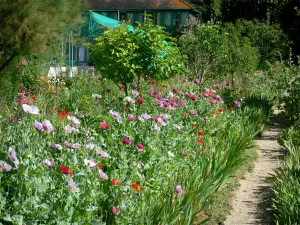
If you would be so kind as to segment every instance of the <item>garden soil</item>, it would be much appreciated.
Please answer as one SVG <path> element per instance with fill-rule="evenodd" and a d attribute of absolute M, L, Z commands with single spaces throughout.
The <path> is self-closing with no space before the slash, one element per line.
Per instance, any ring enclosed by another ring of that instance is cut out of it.
<path fill-rule="evenodd" d="M 242 225 L 246 224 L 265 225 L 274 224 L 271 211 L 270 210 L 272 204 L 271 200 L 275 193 L 272 191 L 271 174 L 274 174 L 274 170 L 280 167 L 280 162 L 283 158 L 284 154 L 280 146 L 276 141 L 282 130 L 279 124 L 276 120 L 278 111 L 275 111 L 273 117 L 273 127 L 267 131 L 263 132 L 262 136 L 256 139 L 255 143 L 258 147 L 259 158 L 256 162 L 252 173 L 246 175 L 245 179 L 241 180 L 234 196 L 231 202 L 232 208 L 230 214 L 224 222 L 225 225 Z"/>

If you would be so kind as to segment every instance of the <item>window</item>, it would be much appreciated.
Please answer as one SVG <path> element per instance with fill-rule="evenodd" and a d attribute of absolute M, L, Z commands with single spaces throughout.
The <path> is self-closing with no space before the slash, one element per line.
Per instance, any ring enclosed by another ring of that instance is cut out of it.
<path fill-rule="evenodd" d="M 181 12 L 180 19 L 180 25 L 181 25 L 185 24 L 188 18 L 189 14 L 188 12 Z"/>

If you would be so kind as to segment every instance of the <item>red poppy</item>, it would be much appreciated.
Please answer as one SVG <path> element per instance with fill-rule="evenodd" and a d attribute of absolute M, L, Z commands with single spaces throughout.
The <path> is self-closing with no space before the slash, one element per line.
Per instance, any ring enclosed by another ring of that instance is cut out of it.
<path fill-rule="evenodd" d="M 218 112 L 221 113 L 223 112 L 223 109 L 222 108 L 218 108 Z"/>
<path fill-rule="evenodd" d="M 73 173 L 70 169 L 69 167 L 65 166 L 60 166 L 60 171 L 66 175 L 71 175 Z"/>
<path fill-rule="evenodd" d="M 162 87 L 165 88 L 168 86 L 166 84 L 162 84 Z"/>
<path fill-rule="evenodd" d="M 132 183 L 132 186 L 136 191 L 137 192 L 141 191 L 140 190 L 140 188 L 138 184 L 134 183 L 133 185 Z"/>
<path fill-rule="evenodd" d="M 62 112 L 57 112 L 58 116 L 59 114 L 60 119 L 65 119 L 67 116 L 68 115 L 72 114 L 66 110 L 68 109 L 66 108 L 64 108 Z"/>
<path fill-rule="evenodd" d="M 203 144 L 203 140 L 201 139 L 199 139 L 198 142 L 198 144 Z"/>
<path fill-rule="evenodd" d="M 110 125 L 108 123 L 104 122 L 100 122 L 100 127 L 104 130 L 105 130 L 109 129 Z"/>
<path fill-rule="evenodd" d="M 98 168 L 102 169 L 104 166 L 104 164 L 102 164 L 98 163 Z"/>
<path fill-rule="evenodd" d="M 197 124 L 193 124 L 193 125 L 194 130 L 197 126 Z"/>
<path fill-rule="evenodd" d="M 190 98 L 191 100 L 195 101 L 197 99 L 195 95 L 191 95 Z"/>
<path fill-rule="evenodd" d="M 37 100 L 35 96 L 32 96 L 32 101 L 34 104 Z"/>
<path fill-rule="evenodd" d="M 198 134 L 198 136 L 203 136 L 204 135 L 204 131 L 199 131 Z"/>
<path fill-rule="evenodd" d="M 112 179 L 111 182 L 112 185 L 119 185 L 120 183 L 120 181 L 116 179 Z"/>
<path fill-rule="evenodd" d="M 137 144 L 137 148 L 141 149 L 142 151 L 144 148 L 144 147 L 139 141 Z"/>
<path fill-rule="evenodd" d="M 129 108 L 128 106 L 125 106 L 125 109 L 126 111 L 130 109 Z"/>
<path fill-rule="evenodd" d="M 214 110 L 211 114 L 211 116 L 216 116 L 216 112 Z"/>

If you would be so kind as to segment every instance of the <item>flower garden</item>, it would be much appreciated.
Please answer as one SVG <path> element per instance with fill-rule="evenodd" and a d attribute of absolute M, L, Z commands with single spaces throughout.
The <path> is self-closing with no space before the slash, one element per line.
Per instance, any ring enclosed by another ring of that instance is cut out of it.
<path fill-rule="evenodd" d="M 253 139 L 261 133 L 269 122 L 270 114 L 275 107 L 283 107 L 288 127 L 280 138 L 280 143 L 289 150 L 290 157 L 284 162 L 282 170 L 274 178 L 276 196 L 273 200 L 273 208 L 277 221 L 297 221 L 299 217 L 299 201 L 286 200 L 291 196 L 297 196 L 299 151 L 299 67 L 290 60 L 269 63 L 267 68 L 259 67 L 259 52 L 261 46 L 250 37 L 243 37 L 238 25 L 228 24 L 224 26 L 207 24 L 185 27 L 179 39 L 172 38 L 160 27 L 153 24 L 150 20 L 135 27 L 135 32 L 129 32 L 128 27 L 122 25 L 113 30 L 109 30 L 89 45 L 94 63 L 101 75 L 81 74 L 75 77 L 49 77 L 38 70 L 39 65 L 33 57 L 21 57 L 3 72 L 14 75 L 5 77 L 1 88 L 0 111 L 0 224 L 92 224 L 179 224 L 186 225 L 210 223 L 210 208 L 216 197 L 249 160 L 249 152 L 254 150 Z M 293 180 L 287 183 L 292 173 Z M 285 207 L 289 201 L 291 208 Z"/>

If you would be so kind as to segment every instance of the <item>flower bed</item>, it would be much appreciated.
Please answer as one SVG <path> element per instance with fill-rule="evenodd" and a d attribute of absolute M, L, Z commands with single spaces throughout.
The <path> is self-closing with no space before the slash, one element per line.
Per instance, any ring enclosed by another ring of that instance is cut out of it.
<path fill-rule="evenodd" d="M 88 105 L 86 109 L 80 105 L 71 112 L 66 109 L 50 113 L 51 106 L 57 105 L 57 101 L 63 102 L 63 95 L 39 101 L 45 93 L 37 94 L 35 106 L 28 107 L 31 102 L 30 97 L 15 108 L 15 113 L 10 115 L 12 108 L 2 110 L 16 119 L 5 117 L 0 128 L 0 143 L 3 147 L 0 151 L 0 222 L 24 223 L 54 224 L 192 224 L 196 215 L 206 207 L 210 198 L 242 164 L 244 152 L 251 147 L 256 125 L 237 109 L 227 109 L 222 100 L 215 90 L 207 89 L 202 93 L 198 92 L 195 84 L 184 81 L 184 85 L 171 82 L 163 85 L 161 89 L 157 86 L 143 84 L 141 92 L 132 90 L 130 94 L 117 102 L 113 94 L 106 91 L 106 87 L 97 95 L 95 86 L 85 91 L 91 96 L 80 96 Z"/>

